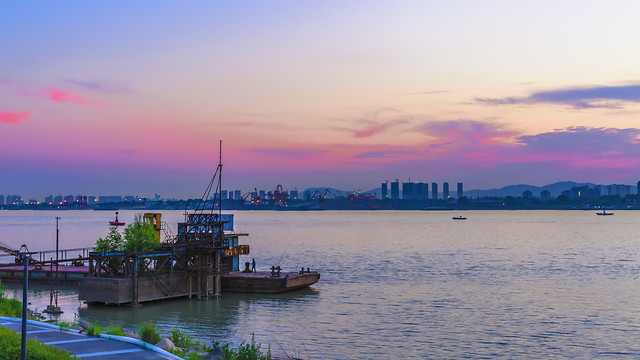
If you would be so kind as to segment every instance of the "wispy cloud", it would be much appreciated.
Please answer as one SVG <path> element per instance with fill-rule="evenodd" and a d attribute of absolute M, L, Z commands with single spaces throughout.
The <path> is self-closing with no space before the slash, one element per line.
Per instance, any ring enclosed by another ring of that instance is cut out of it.
<path fill-rule="evenodd" d="M 398 96 L 407 96 L 426 95 L 432 95 L 444 93 L 449 93 L 452 91 L 444 90 L 438 90 L 434 91 L 428 91 L 409 93 L 405 93 Z"/>
<path fill-rule="evenodd" d="M 263 147 L 253 147 L 251 148 L 243 149 L 244 152 L 278 157 L 291 158 L 302 159 L 315 157 L 320 155 L 324 153 L 324 150 L 301 148 L 285 148 Z"/>
<path fill-rule="evenodd" d="M 577 88 L 571 88 L 537 92 L 525 97 L 487 98 L 476 98 L 475 101 L 481 103 L 489 105 L 528 104 L 551 103 L 571 106 L 578 109 L 591 108 L 621 108 L 624 102 L 640 102 L 640 85 L 629 85 L 625 86 L 600 86 Z"/>
<path fill-rule="evenodd" d="M 416 156 L 421 152 L 416 149 L 399 149 L 394 149 L 370 151 L 356 154 L 353 158 L 364 159 L 399 159 Z"/>
<path fill-rule="evenodd" d="M 57 88 L 49 87 L 51 88 L 40 88 L 24 86 L 5 80 L 0 80 L 0 85 L 19 95 L 50 100 L 59 103 L 94 104 L 92 105 L 102 104 L 102 101 L 86 97 L 86 96 L 78 92 Z"/>
<path fill-rule="evenodd" d="M 69 78 L 66 82 L 79 88 L 90 91 L 105 93 L 128 93 L 132 91 L 128 86 L 124 84 L 107 81 L 85 81 L 70 79 Z"/>
<path fill-rule="evenodd" d="M 427 135 L 436 139 L 431 145 L 446 144 L 459 144 L 467 146 L 472 146 L 496 144 L 511 144 L 514 137 L 521 133 L 504 128 L 504 125 L 463 119 L 459 120 L 435 122 L 428 122 L 417 127 L 417 130 L 422 132 Z"/>
<path fill-rule="evenodd" d="M 25 120 L 30 117 L 31 114 L 27 112 L 0 112 L 0 123 L 11 124 L 17 124 Z"/>
<path fill-rule="evenodd" d="M 362 120 L 359 122 L 367 124 L 366 128 L 362 130 L 356 131 L 354 135 L 357 138 L 363 138 L 370 137 L 375 135 L 386 131 L 394 127 L 408 123 L 408 120 L 404 119 L 396 119 L 391 121 L 383 122 L 366 120 Z"/>

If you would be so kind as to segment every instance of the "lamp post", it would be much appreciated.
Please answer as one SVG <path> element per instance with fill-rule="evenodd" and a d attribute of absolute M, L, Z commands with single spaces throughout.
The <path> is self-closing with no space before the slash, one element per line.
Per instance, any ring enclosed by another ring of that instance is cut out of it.
<path fill-rule="evenodd" d="M 17 252 L 16 254 L 21 256 L 23 260 L 24 265 L 23 276 L 23 296 L 22 319 L 21 342 L 21 360 L 26 360 L 26 356 L 27 322 L 27 303 L 28 281 L 28 266 L 29 260 L 31 255 L 35 254 L 35 252 Z"/>

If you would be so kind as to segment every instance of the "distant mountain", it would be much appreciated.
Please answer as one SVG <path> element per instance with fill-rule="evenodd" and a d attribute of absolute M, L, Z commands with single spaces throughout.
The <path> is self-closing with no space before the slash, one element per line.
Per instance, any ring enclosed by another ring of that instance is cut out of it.
<path fill-rule="evenodd" d="M 522 184 L 516 185 L 512 185 L 497 189 L 480 190 L 478 189 L 464 191 L 464 195 L 469 198 L 484 197 L 504 197 L 508 196 L 517 197 L 521 197 L 524 191 L 531 190 L 533 197 L 539 197 L 542 191 L 548 190 L 552 197 L 558 197 L 564 190 L 569 190 L 573 187 L 586 186 L 593 188 L 598 184 L 588 183 L 579 183 L 571 181 L 564 181 L 542 186 L 537 186 Z M 331 193 L 334 197 L 345 197 L 352 192 L 339 190 L 332 188 L 328 188 Z M 381 198 L 381 187 L 366 191 L 362 191 L 361 194 L 369 194 L 374 195 L 378 198 Z M 326 188 L 310 188 L 305 190 L 312 193 L 317 190 L 323 193 Z M 454 197 L 458 196 L 455 188 L 450 190 L 450 195 Z M 637 190 L 636 186 L 631 186 L 631 193 L 635 194 Z M 431 195 L 431 190 L 429 187 L 429 198 Z M 439 194 L 443 194 L 441 188 Z M 330 199 L 332 195 L 327 195 Z"/>
<path fill-rule="evenodd" d="M 497 189 L 481 190 L 472 190 L 464 192 L 465 196 L 472 198 L 479 197 L 503 197 L 510 196 L 517 197 L 522 196 L 523 192 L 528 190 L 531 191 L 534 197 L 539 197 L 542 191 L 547 190 L 550 192 L 552 197 L 558 197 L 563 191 L 571 189 L 572 187 L 585 186 L 592 188 L 597 185 L 590 183 L 578 183 L 570 181 L 566 181 L 564 182 L 559 182 L 547 185 L 542 187 L 523 184 L 517 185 L 512 185 Z"/>

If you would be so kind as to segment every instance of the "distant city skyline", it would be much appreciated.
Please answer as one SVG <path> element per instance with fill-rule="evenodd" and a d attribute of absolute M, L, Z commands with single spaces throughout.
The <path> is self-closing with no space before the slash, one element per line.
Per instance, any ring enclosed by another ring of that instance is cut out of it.
<path fill-rule="evenodd" d="M 482 189 L 465 189 L 463 182 L 456 183 L 455 190 L 450 190 L 450 182 L 443 182 L 439 188 L 438 183 L 414 182 L 408 180 L 404 182 L 397 181 L 381 183 L 379 187 L 366 190 L 347 190 L 328 187 L 299 188 L 261 189 L 255 187 L 251 189 L 226 188 L 222 189 L 222 199 L 239 199 L 244 196 L 251 200 L 256 195 L 263 199 L 267 194 L 281 191 L 290 195 L 292 199 L 307 199 L 315 189 L 319 194 L 323 188 L 341 192 L 341 197 L 348 194 L 365 195 L 373 195 L 378 198 L 385 199 L 415 199 L 419 200 L 457 198 L 464 196 L 478 196 L 479 192 L 489 196 L 493 192 L 498 192 L 511 188 L 528 188 L 535 187 L 540 188 L 539 192 L 550 192 L 544 187 L 550 187 L 561 185 L 567 188 L 572 187 L 581 187 L 587 183 L 562 182 L 537 186 L 529 184 L 513 184 L 502 188 Z M 110 203 L 200 199 L 202 195 L 188 198 L 166 197 L 159 193 L 148 196 L 135 194 L 123 193 L 128 195 L 63 194 L 50 194 L 43 197 L 29 196 L 23 196 L 22 194 L 4 193 L 0 190 L 0 205 L 16 203 L 39 203 L 58 204 L 80 202 L 87 204 Z M 640 189 L 640 180 L 635 185 L 627 184 L 591 184 L 586 187 L 596 191 L 602 195 L 619 195 L 623 196 L 637 194 Z M 510 191 L 511 195 L 519 196 L 524 194 Z M 530 196 L 537 197 L 543 195 L 530 193 Z M 333 192 L 330 196 L 337 196 Z M 556 196 L 560 194 L 552 194 Z"/>
<path fill-rule="evenodd" d="M 377 188 L 383 180 L 406 179 L 467 184 L 467 188 L 485 189 L 517 184 L 542 185 L 570 179 L 579 182 L 635 184 L 640 168 L 640 48 L 633 45 L 640 30 L 640 2 L 558 1 L 516 2 L 498 0 L 443 2 L 409 0 L 398 2 L 370 0 L 306 2 L 284 1 L 221 2 L 198 0 L 188 2 L 126 1 L 56 2 L 37 0 L 5 3 L 0 18 L 0 135 L 0 191 L 41 198 L 54 193 L 72 194 L 161 194 L 175 198 L 197 198 L 203 191 L 218 163 L 218 140 L 223 140 L 224 184 L 244 189 L 271 189 L 280 183 L 286 188 L 330 187 L 348 190 Z"/>

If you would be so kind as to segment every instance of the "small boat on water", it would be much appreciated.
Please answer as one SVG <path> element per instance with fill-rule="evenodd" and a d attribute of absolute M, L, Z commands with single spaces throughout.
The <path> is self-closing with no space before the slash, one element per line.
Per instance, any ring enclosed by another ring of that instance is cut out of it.
<path fill-rule="evenodd" d="M 127 223 L 121 222 L 118 219 L 118 212 L 116 212 L 116 217 L 114 221 L 110 221 L 109 224 L 112 226 L 123 226 Z"/>
<path fill-rule="evenodd" d="M 467 218 L 462 216 L 461 214 L 460 216 L 454 217 L 451 218 L 454 220 L 466 220 Z"/>
<path fill-rule="evenodd" d="M 615 214 L 611 212 L 610 213 L 606 213 L 606 209 L 603 209 L 602 212 L 596 212 L 596 215 L 606 216 L 613 215 Z"/>

